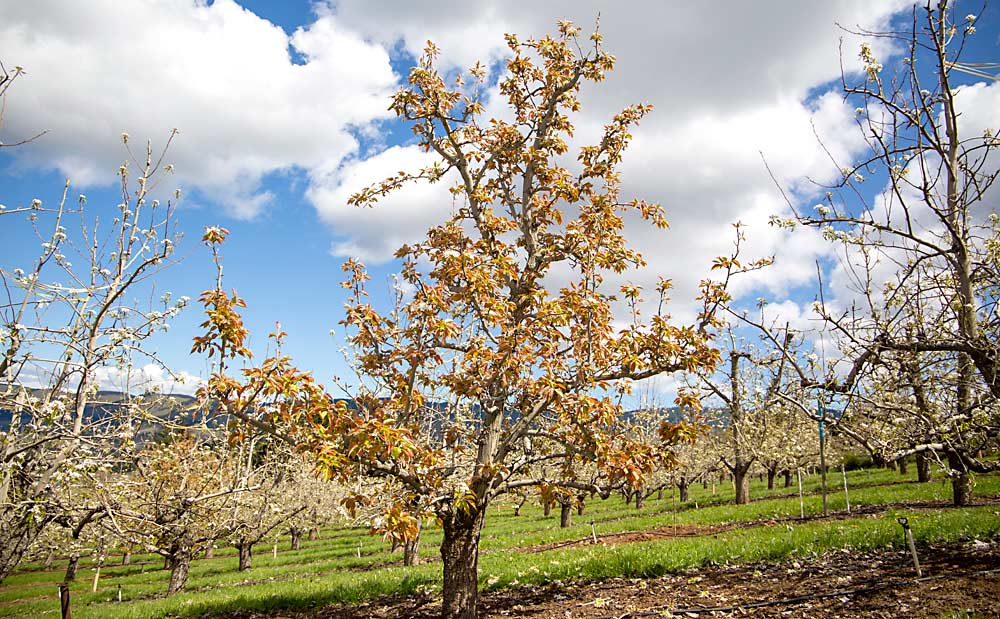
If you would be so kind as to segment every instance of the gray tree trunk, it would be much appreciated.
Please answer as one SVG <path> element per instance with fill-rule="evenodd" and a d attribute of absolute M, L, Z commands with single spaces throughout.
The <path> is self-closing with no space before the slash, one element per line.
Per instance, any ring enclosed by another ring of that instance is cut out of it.
<path fill-rule="evenodd" d="M 80 556 L 79 552 L 75 552 L 70 555 L 64 578 L 64 582 L 68 582 L 73 581 L 76 577 Z"/>
<path fill-rule="evenodd" d="M 404 555 L 404 566 L 415 566 L 420 564 L 420 546 L 422 527 L 420 523 L 418 523 L 417 533 L 414 539 L 405 541 L 403 545 Z"/>
<path fill-rule="evenodd" d="M 932 481 L 931 464 L 931 460 L 925 452 L 918 452 L 915 456 L 918 483 L 926 483 Z"/>
<path fill-rule="evenodd" d="M 954 452 L 949 452 L 948 457 L 948 462 L 951 469 L 953 494 L 953 506 L 967 506 L 971 504 L 973 495 L 971 479 L 959 455 Z"/>
<path fill-rule="evenodd" d="M 246 540 L 240 540 L 235 546 L 238 551 L 239 556 L 238 571 L 245 571 L 252 568 L 252 543 Z"/>
<path fill-rule="evenodd" d="M 478 599 L 478 546 L 485 513 L 485 507 L 478 507 L 470 511 L 453 513 L 442 519 L 443 523 L 443 539 L 440 550 L 443 564 L 442 612 L 443 619 L 476 619 Z"/>
<path fill-rule="evenodd" d="M 560 502 L 560 528 L 569 528 L 572 524 L 572 505 L 567 502 Z"/>
<path fill-rule="evenodd" d="M 191 558 L 191 547 L 177 548 L 177 554 L 173 556 L 171 570 L 170 579 L 168 587 L 168 596 L 184 590 L 188 577 Z"/>

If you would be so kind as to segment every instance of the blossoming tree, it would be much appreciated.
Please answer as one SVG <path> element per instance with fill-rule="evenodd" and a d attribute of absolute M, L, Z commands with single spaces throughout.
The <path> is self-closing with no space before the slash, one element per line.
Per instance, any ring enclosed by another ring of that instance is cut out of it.
<path fill-rule="evenodd" d="M 29 265 L 0 264 L 0 284 L 6 292 L 0 304 L 0 409 L 10 415 L 10 423 L 0 434 L 0 581 L 15 567 L 32 542 L 46 526 L 80 506 L 61 504 L 55 485 L 75 469 L 87 470 L 133 437 L 141 416 L 130 403 L 130 391 L 140 386 L 127 379 L 141 374 L 132 371 L 134 360 L 158 361 L 144 341 L 167 325 L 166 321 L 183 307 L 187 299 L 173 300 L 166 294 L 155 307 L 133 304 L 128 295 L 143 290 L 144 282 L 170 263 L 175 241 L 171 206 L 154 199 L 151 193 L 167 167 L 148 144 L 143 157 L 133 157 L 120 167 L 121 199 L 114 221 L 88 220 L 84 196 L 68 200 L 69 184 L 65 185 L 60 199 L 51 207 L 36 199 L 27 205 L 0 209 L 0 224 L 15 230 L 15 218 L 27 217 L 28 232 L 37 236 L 40 251 Z M 125 377 L 122 400 L 111 403 L 98 396 L 98 374 L 103 371 L 115 371 Z"/>
<path fill-rule="evenodd" d="M 963 109 L 976 86 L 960 86 L 961 72 L 978 72 L 961 58 L 968 37 L 976 36 L 976 14 L 961 17 L 948 0 L 929 1 L 922 7 L 914 7 L 910 34 L 885 34 L 906 44 L 906 51 L 891 76 L 866 42 L 858 53 L 865 70 L 854 84 L 844 80 L 844 92 L 858 103 L 858 126 L 869 146 L 865 158 L 843 166 L 843 179 L 812 212 L 774 223 L 785 226 L 806 225 L 820 229 L 828 240 L 838 245 L 848 262 L 844 269 L 852 298 L 846 303 L 817 304 L 830 333 L 839 339 L 841 358 L 816 374 L 797 363 L 804 387 L 835 394 L 845 408 L 854 401 L 884 415 L 898 416 L 898 407 L 879 404 L 902 398 L 913 402 L 902 410 L 924 431 L 897 450 L 888 449 L 891 460 L 921 453 L 944 453 L 954 485 L 954 504 L 966 504 L 971 498 L 970 472 L 996 469 L 996 464 L 977 455 L 980 446 L 994 444 L 1000 424 L 997 402 L 1000 397 L 1000 318 L 998 307 L 1000 227 L 994 205 L 1000 133 L 994 128 L 974 126 Z M 884 187 L 872 200 L 865 200 L 865 175 L 886 178 Z M 894 397 L 887 394 L 889 385 L 899 391 Z M 886 370 L 895 377 L 887 382 Z"/>

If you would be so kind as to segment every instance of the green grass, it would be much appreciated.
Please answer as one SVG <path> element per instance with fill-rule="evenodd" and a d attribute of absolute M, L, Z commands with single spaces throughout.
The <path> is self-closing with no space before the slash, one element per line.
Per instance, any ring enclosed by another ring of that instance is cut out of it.
<path fill-rule="evenodd" d="M 668 492 L 662 500 L 650 499 L 640 511 L 618 499 L 589 500 L 585 516 L 574 516 L 574 527 L 560 529 L 557 513 L 545 518 L 539 506 L 526 504 L 517 518 L 508 504 L 491 507 L 481 542 L 480 583 L 484 589 L 575 578 L 645 577 L 717 563 L 772 561 L 848 547 L 860 550 L 901 545 L 902 538 L 897 516 L 908 517 L 919 544 L 972 539 L 1000 538 L 1000 521 L 993 507 L 914 509 L 900 506 L 861 518 L 799 521 L 799 498 L 783 487 L 769 491 L 756 481 L 750 495 L 762 498 L 742 507 L 724 503 L 733 499 L 731 483 L 712 489 L 692 486 L 690 501 L 680 505 Z M 191 617 L 241 608 L 264 610 L 313 607 L 334 603 L 347 603 L 388 594 L 407 594 L 440 588 L 440 563 L 410 568 L 385 565 L 400 556 L 388 553 L 388 545 L 359 528 L 325 530 L 320 540 L 303 541 L 300 551 L 287 551 L 287 539 L 277 557 L 272 557 L 269 543 L 257 547 L 252 571 L 238 573 L 233 549 L 219 549 L 213 558 L 196 560 L 191 567 L 187 593 L 163 597 L 169 575 L 157 555 L 134 556 L 132 566 L 104 566 L 98 593 L 91 593 L 93 567 L 89 560 L 82 561 L 77 581 L 71 585 L 74 618 Z M 0 589 L 0 617 L 58 617 L 56 586 L 62 577 L 62 569 L 45 572 L 35 563 L 12 575 Z M 851 506 L 949 500 L 950 485 L 942 482 L 885 484 L 902 480 L 898 472 L 876 470 L 849 472 Z M 599 534 L 646 530 L 677 525 L 709 526 L 752 522 L 774 518 L 787 519 L 776 525 L 732 529 L 715 535 L 620 544 L 608 537 L 605 543 L 531 553 L 517 552 L 520 548 L 589 537 L 592 524 Z M 434 526 L 426 526 L 421 545 L 425 556 L 436 556 L 442 533 Z M 1000 496 L 1000 476 L 982 476 L 977 479 L 977 496 Z M 830 510 L 845 509 L 840 473 L 830 476 Z M 822 513 L 821 498 L 815 494 L 805 496 L 806 514 Z M 818 491 L 818 475 L 803 480 L 806 493 Z M 124 602 L 113 601 L 121 584 Z"/>

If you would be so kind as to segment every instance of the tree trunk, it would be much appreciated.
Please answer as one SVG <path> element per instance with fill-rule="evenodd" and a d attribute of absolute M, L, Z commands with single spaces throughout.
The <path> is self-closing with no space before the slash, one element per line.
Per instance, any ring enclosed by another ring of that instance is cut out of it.
<path fill-rule="evenodd" d="M 184 545 L 176 545 L 175 552 L 171 558 L 171 571 L 168 589 L 168 595 L 174 594 L 184 589 L 188 576 L 192 550 L 190 546 Z"/>
<path fill-rule="evenodd" d="M 657 498 L 658 502 L 663 500 L 664 492 L 662 488 L 657 491 Z"/>
<path fill-rule="evenodd" d="M 560 528 L 567 528 L 571 526 L 572 522 L 572 505 L 567 502 L 560 502 Z"/>
<path fill-rule="evenodd" d="M 47 571 L 51 569 L 55 556 L 55 551 L 49 551 L 46 556 L 43 566 L 43 570 Z"/>
<path fill-rule="evenodd" d="M 241 540 L 234 545 L 238 551 L 239 555 L 238 571 L 245 571 L 252 568 L 252 542 Z"/>
<path fill-rule="evenodd" d="M 635 505 L 637 510 L 641 510 L 644 506 L 645 502 L 645 497 L 641 491 L 637 491 L 635 494 Z"/>
<path fill-rule="evenodd" d="M 122 566 L 129 566 L 131 563 L 131 551 L 125 551 L 122 556 L 121 563 Z"/>
<path fill-rule="evenodd" d="M 543 515 L 546 517 L 550 516 L 552 507 L 552 503 L 547 501 L 543 504 Z"/>
<path fill-rule="evenodd" d="M 586 507 L 586 496 L 577 496 L 577 515 L 582 517 L 585 513 Z"/>
<path fill-rule="evenodd" d="M 679 499 L 681 503 L 689 501 L 689 482 L 685 479 L 681 479 L 678 483 L 679 495 Z"/>
<path fill-rule="evenodd" d="M 414 539 L 405 541 L 403 546 L 404 556 L 403 562 L 405 566 L 415 566 L 420 564 L 420 541 L 422 529 L 421 523 L 418 521 L 416 535 Z"/>
<path fill-rule="evenodd" d="M 908 471 L 908 458 L 902 457 L 897 460 L 897 464 L 900 475 L 906 475 Z"/>
<path fill-rule="evenodd" d="M 777 475 L 777 468 L 767 468 L 767 490 L 774 490 L 774 482 Z"/>
<path fill-rule="evenodd" d="M 918 452 L 915 456 L 918 482 L 923 483 L 930 482 L 932 478 L 931 467 L 931 460 L 925 452 Z"/>
<path fill-rule="evenodd" d="M 792 483 L 792 474 L 790 469 L 788 469 L 783 472 L 784 480 L 784 487 L 787 488 L 791 487 Z"/>
<path fill-rule="evenodd" d="M 443 564 L 442 614 L 443 619 L 476 619 L 478 598 L 478 546 L 485 513 L 485 506 L 481 506 L 474 513 L 460 512 L 447 515 L 443 519 L 443 539 L 440 550 Z"/>
<path fill-rule="evenodd" d="M 76 577 L 80 556 L 79 552 L 75 552 L 70 555 L 64 578 L 64 582 L 68 582 L 73 581 Z"/>
<path fill-rule="evenodd" d="M 318 529 L 315 527 L 313 527 L 309 529 L 308 536 L 308 540 L 311 541 L 315 541 L 318 537 Z"/>
<path fill-rule="evenodd" d="M 297 527 L 293 527 L 290 529 L 291 541 L 291 550 L 295 551 L 300 550 L 301 546 L 301 541 L 303 533 L 302 529 Z"/>
<path fill-rule="evenodd" d="M 953 493 L 953 506 L 967 506 L 971 504 L 973 495 L 971 481 L 967 470 L 959 455 L 952 451 L 948 453 L 948 462 L 951 470 Z"/>
<path fill-rule="evenodd" d="M 734 481 L 736 496 L 735 502 L 739 505 L 743 505 L 749 503 L 749 479 L 747 474 L 749 470 L 749 465 L 735 468 L 733 472 Z"/>
<path fill-rule="evenodd" d="M 206 559 L 210 559 L 214 557 L 214 554 L 215 548 L 213 545 L 209 545 L 205 550 L 204 554 L 204 558 Z"/>

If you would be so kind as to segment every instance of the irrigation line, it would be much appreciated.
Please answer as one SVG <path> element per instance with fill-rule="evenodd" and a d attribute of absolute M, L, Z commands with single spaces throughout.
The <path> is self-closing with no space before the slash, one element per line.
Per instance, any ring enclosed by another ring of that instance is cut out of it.
<path fill-rule="evenodd" d="M 948 508 L 951 504 L 920 501 L 908 502 L 907 501 L 882 504 L 869 504 L 862 507 L 855 506 L 850 513 L 842 511 L 833 511 L 824 516 L 821 512 L 803 517 L 789 515 L 741 522 L 731 522 L 714 525 L 699 525 L 693 524 L 667 525 L 651 530 L 636 530 L 602 533 L 595 533 L 600 542 L 609 541 L 615 538 L 643 535 L 658 538 L 680 538 L 703 537 L 722 534 L 733 531 L 781 525 L 796 524 L 819 521 L 833 521 L 849 519 L 861 515 L 885 514 L 892 510 L 900 509 L 915 510 Z M 593 535 L 585 537 L 520 548 L 504 549 L 489 552 L 544 552 L 569 547 L 593 544 Z M 1000 505 L 1000 501 L 995 496 L 985 497 L 970 507 L 987 507 Z"/>
<path fill-rule="evenodd" d="M 693 608 L 681 609 L 665 609 L 629 612 L 625 614 L 603 616 L 596 619 L 632 619 L 641 617 L 702 614 L 779 606 L 796 604 L 812 600 L 843 596 L 849 596 L 878 591 L 902 585 L 914 584 L 952 578 L 971 576 L 981 576 L 993 574 L 1000 574 L 1000 568 L 995 569 L 950 573 L 911 579 L 893 580 L 873 585 L 852 589 L 810 594 L 788 598 L 727 606 Z"/>
<path fill-rule="evenodd" d="M 703 508 L 733 506 L 732 498 L 727 501 L 712 502 L 701 504 L 697 503 L 685 505 L 676 508 L 664 508 L 641 512 L 647 516 L 656 516 L 686 512 Z M 854 486 L 856 490 L 865 490 L 921 483 L 914 480 L 901 479 L 896 481 L 873 483 L 862 483 Z M 797 498 L 798 494 L 794 491 L 788 493 L 751 497 L 750 504 L 766 501 Z M 983 502 L 974 504 L 970 506 L 993 505 L 1000 497 L 988 495 L 977 498 Z M 951 506 L 951 501 L 941 500 L 939 505 L 929 505 L 927 501 L 915 501 L 924 504 L 929 508 Z M 890 506 L 901 505 L 905 507 L 906 500 L 890 503 L 881 503 L 867 504 L 871 506 L 878 506 L 883 505 Z M 615 516 L 595 521 L 599 524 L 606 522 L 613 522 L 619 520 L 621 516 Z M 803 492 L 803 496 L 813 497 L 820 495 L 819 491 Z M 816 518 L 816 515 L 808 515 L 805 519 Z M 823 517 L 822 513 L 818 515 L 819 519 Z"/>

